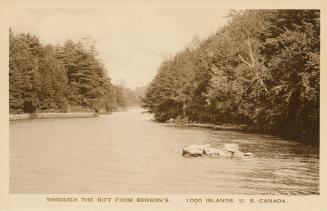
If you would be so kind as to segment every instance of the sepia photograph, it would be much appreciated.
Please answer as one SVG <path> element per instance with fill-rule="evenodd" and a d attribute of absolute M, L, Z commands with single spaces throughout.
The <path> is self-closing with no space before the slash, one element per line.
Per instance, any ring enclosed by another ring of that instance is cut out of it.
<path fill-rule="evenodd" d="M 103 6 L 97 1 L 89 7 L 80 7 L 67 3 L 32 6 L 26 2 L 16 1 L 17 15 L 11 19 L 7 30 L 9 66 L 8 70 L 9 152 L 9 194 L 198 194 L 225 195 L 314 196 L 320 195 L 320 30 L 320 9 L 307 9 L 269 8 L 261 9 L 212 7 L 208 4 L 200 3 L 198 7 L 191 7 L 171 1 L 144 1 L 111 1 Z"/>

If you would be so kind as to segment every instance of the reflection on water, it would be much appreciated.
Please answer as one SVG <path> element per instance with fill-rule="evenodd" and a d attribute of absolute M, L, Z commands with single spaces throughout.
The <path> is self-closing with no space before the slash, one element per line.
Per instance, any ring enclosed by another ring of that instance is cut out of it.
<path fill-rule="evenodd" d="M 172 194 L 176 193 L 241 194 L 285 194 L 294 195 L 319 193 L 319 151 L 317 147 L 280 139 L 271 136 L 236 132 L 187 127 L 179 128 L 153 122 L 149 114 L 142 114 L 140 109 L 131 109 L 125 112 L 118 112 L 93 118 L 67 119 L 49 119 L 12 122 L 10 126 L 10 193 L 161 193 Z M 226 143 L 238 143 L 242 152 L 253 152 L 257 157 L 253 159 L 207 158 L 203 157 L 191 158 L 185 158 L 181 156 L 182 149 L 186 146 L 192 144 L 207 144 L 218 147 Z"/>

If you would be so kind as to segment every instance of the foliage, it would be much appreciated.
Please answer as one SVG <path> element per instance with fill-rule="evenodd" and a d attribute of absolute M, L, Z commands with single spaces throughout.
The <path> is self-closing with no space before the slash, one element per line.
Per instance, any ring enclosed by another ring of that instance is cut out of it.
<path fill-rule="evenodd" d="M 171 118 L 187 121 L 220 124 L 226 123 L 233 124 L 245 124 L 256 130 L 290 137 L 319 141 L 319 89 L 320 23 L 320 12 L 316 10 L 246 10 L 244 11 L 231 11 L 226 25 L 204 40 L 195 42 L 189 47 L 162 62 L 157 74 L 149 86 L 143 102 L 143 107 L 153 114 L 158 121 L 165 121 Z"/>
<path fill-rule="evenodd" d="M 35 112 L 39 111 L 56 112 L 76 111 L 76 107 L 80 110 L 104 111 L 106 112 L 115 110 L 120 106 L 125 106 L 125 102 L 121 102 L 121 94 L 111 82 L 111 78 L 107 76 L 104 66 L 97 57 L 94 43 L 90 42 L 80 41 L 76 43 L 70 40 L 66 41 L 63 45 L 54 46 L 50 45 L 43 46 L 37 37 L 29 34 L 22 33 L 16 34 L 10 30 L 9 35 L 9 101 L 10 113 Z"/>

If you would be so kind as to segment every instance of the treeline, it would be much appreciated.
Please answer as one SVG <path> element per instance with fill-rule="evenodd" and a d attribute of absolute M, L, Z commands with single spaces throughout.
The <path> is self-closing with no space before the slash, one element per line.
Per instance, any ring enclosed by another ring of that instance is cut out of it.
<path fill-rule="evenodd" d="M 163 61 L 156 76 L 150 84 L 143 103 L 143 107 L 153 114 L 156 120 L 163 122 L 171 118 L 181 121 L 220 124 L 243 124 L 254 130 L 293 138 L 297 138 L 315 141 L 319 141 L 319 130 L 320 56 L 320 10 L 246 10 L 244 11 L 231 11 L 228 17 L 228 23 L 214 34 L 203 40 L 194 40 L 191 45 L 175 55 Z"/>
<path fill-rule="evenodd" d="M 87 39 L 83 39 L 79 42 L 75 42 L 68 40 L 62 45 L 41 45 L 39 38 L 28 33 L 14 33 L 10 28 L 9 37 L 9 103 L 10 113 L 28 113 L 41 111 L 44 112 L 67 112 L 84 111 L 107 112 L 113 111 L 120 107 L 126 107 L 126 96 L 123 96 L 121 86 L 113 85 L 104 66 L 97 57 L 94 41 Z"/>
<path fill-rule="evenodd" d="M 122 97 L 126 106 L 141 106 L 142 102 L 142 100 L 145 96 L 146 91 L 147 87 L 146 86 L 136 87 L 135 89 L 131 89 L 123 85 L 121 85 L 117 87 L 119 87 L 121 94 L 122 92 Z"/>

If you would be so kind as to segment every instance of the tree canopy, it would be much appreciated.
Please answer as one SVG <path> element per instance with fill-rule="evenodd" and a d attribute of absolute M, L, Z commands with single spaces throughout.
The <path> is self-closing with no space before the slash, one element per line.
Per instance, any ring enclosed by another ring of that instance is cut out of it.
<path fill-rule="evenodd" d="M 194 42 L 188 47 L 162 62 L 157 74 L 149 86 L 143 102 L 143 107 L 153 114 L 156 120 L 163 122 L 171 118 L 186 121 L 219 124 L 244 124 L 254 130 L 295 138 L 319 141 L 319 124 L 320 62 L 320 10 L 244 10 L 242 11 L 231 11 L 228 17 L 228 23 L 214 34 L 203 40 Z"/>
<path fill-rule="evenodd" d="M 9 103 L 10 113 L 36 112 L 41 111 L 45 112 L 90 111 L 100 112 L 98 111 L 109 112 L 115 110 L 119 107 L 127 107 L 126 100 L 122 100 L 124 97 L 120 91 L 121 87 L 112 84 L 105 68 L 97 55 L 94 42 L 85 39 L 77 42 L 67 40 L 64 44 L 54 46 L 41 44 L 39 38 L 29 33 L 14 33 L 10 28 L 9 37 Z"/>

